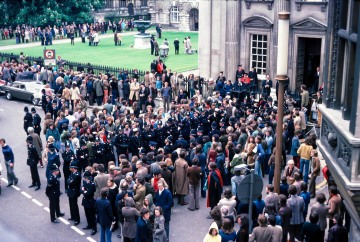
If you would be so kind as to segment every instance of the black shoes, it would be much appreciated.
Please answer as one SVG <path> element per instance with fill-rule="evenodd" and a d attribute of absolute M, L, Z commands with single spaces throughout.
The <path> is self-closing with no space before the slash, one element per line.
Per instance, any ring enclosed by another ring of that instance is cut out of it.
<path fill-rule="evenodd" d="M 31 188 L 36 186 L 37 185 L 33 184 L 28 187 L 29 188 Z"/>
<path fill-rule="evenodd" d="M 74 225 L 77 226 L 80 222 L 79 221 L 75 221 Z"/>
<path fill-rule="evenodd" d="M 96 228 L 95 230 L 94 228 L 91 233 L 91 236 L 95 235 L 97 232 Z"/>
<path fill-rule="evenodd" d="M 71 218 L 68 218 L 69 221 L 70 219 L 70 221 L 75 219 Z"/>
<path fill-rule="evenodd" d="M 14 182 L 15 186 L 18 184 L 18 179 Z"/>
<path fill-rule="evenodd" d="M 9 184 L 5 187 L 9 187 L 13 185 L 14 184 Z"/>
<path fill-rule="evenodd" d="M 34 190 L 36 191 L 40 190 L 40 186 L 39 186 Z"/>
<path fill-rule="evenodd" d="M 84 230 L 90 230 L 92 228 L 88 226 L 87 226 L 82 229 Z"/>
<path fill-rule="evenodd" d="M 62 217 L 66 214 L 64 213 L 60 213 L 60 214 L 56 216 L 58 217 Z"/>
<path fill-rule="evenodd" d="M 53 223 L 61 223 L 56 219 L 54 220 L 50 221 Z"/>

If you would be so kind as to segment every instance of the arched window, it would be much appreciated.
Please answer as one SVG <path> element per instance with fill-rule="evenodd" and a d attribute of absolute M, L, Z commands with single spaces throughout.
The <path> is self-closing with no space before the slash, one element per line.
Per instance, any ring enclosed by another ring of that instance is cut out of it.
<path fill-rule="evenodd" d="M 173 6 L 170 10 L 170 22 L 173 23 L 178 23 L 179 21 L 179 10 L 178 6 Z"/>

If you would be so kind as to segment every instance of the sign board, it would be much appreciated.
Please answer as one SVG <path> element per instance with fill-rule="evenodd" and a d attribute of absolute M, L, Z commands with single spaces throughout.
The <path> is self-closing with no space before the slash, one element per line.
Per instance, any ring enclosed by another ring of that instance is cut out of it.
<path fill-rule="evenodd" d="M 251 174 L 249 174 L 243 179 L 237 187 L 237 198 L 243 203 L 249 203 L 250 198 L 251 180 Z M 254 174 L 253 190 L 253 194 L 252 199 L 253 201 L 257 199 L 261 194 L 263 189 L 263 178 L 258 175 Z"/>
<path fill-rule="evenodd" d="M 51 65 L 55 66 L 56 64 L 56 59 L 55 50 L 45 49 L 44 52 L 44 63 L 47 67 L 47 65 Z"/>

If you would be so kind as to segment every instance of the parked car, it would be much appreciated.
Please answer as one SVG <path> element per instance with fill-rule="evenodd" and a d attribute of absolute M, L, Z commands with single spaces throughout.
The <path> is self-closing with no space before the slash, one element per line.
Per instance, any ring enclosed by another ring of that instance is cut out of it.
<path fill-rule="evenodd" d="M 14 99 L 18 99 L 28 101 L 32 103 L 34 105 L 41 105 L 41 99 L 42 95 L 41 91 L 45 86 L 40 82 L 26 82 L 16 81 L 9 85 L 4 85 L 0 86 L 1 93 L 5 93 L 7 99 L 9 100 Z"/>

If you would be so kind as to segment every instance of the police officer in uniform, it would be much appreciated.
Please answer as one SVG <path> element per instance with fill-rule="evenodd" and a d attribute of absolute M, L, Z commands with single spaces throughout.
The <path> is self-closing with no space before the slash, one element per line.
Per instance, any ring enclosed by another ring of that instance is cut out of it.
<path fill-rule="evenodd" d="M 94 158 L 94 162 L 98 163 L 99 164 L 104 164 L 105 170 L 107 170 L 107 165 L 105 161 L 105 151 L 104 144 L 102 143 L 100 143 L 100 141 L 99 137 L 96 137 L 95 139 L 95 143 L 93 147 Z"/>
<path fill-rule="evenodd" d="M 150 124 L 146 124 L 143 132 L 142 133 L 143 142 L 143 146 L 146 150 L 147 152 L 151 151 L 150 148 L 150 143 L 154 140 L 155 136 L 155 133 L 152 129 L 151 131 L 151 126 Z"/>
<path fill-rule="evenodd" d="M 180 133 L 183 137 L 185 140 L 189 140 L 190 136 L 191 125 L 190 118 L 190 113 L 187 112 L 185 115 L 185 117 L 182 121 L 181 123 L 182 125 L 182 129 L 181 127 Z"/>
<path fill-rule="evenodd" d="M 74 152 L 70 149 L 70 143 L 68 140 L 65 144 L 65 150 L 62 154 L 63 162 L 63 170 L 65 185 L 65 191 L 67 191 L 68 187 L 68 179 L 71 173 L 70 170 L 70 165 L 73 160 L 74 162 L 75 156 Z"/>
<path fill-rule="evenodd" d="M 200 124 L 199 115 L 198 111 L 195 111 L 194 114 L 194 116 L 190 118 L 191 129 L 196 129 L 198 128 Z"/>
<path fill-rule="evenodd" d="M 41 186 L 38 170 L 37 165 L 39 160 L 39 156 L 37 151 L 33 144 L 32 145 L 33 139 L 31 136 L 28 136 L 26 140 L 27 144 L 28 154 L 27 160 L 27 164 L 30 168 L 31 173 L 32 183 L 29 187 L 29 188 L 34 187 L 36 187 L 35 191 L 39 190 Z"/>
<path fill-rule="evenodd" d="M 78 205 L 78 197 L 80 196 L 81 180 L 81 176 L 79 172 L 78 171 L 78 166 L 77 162 L 72 162 L 70 165 L 70 169 L 71 173 L 68 179 L 68 189 L 67 193 L 69 200 L 70 211 L 70 215 L 71 217 L 67 220 L 73 220 L 75 226 L 79 224 L 80 222 L 80 217 Z"/>
<path fill-rule="evenodd" d="M 111 135 L 108 135 L 107 138 L 106 142 L 104 144 L 105 161 L 106 166 L 105 167 L 107 170 L 107 165 L 109 161 L 115 161 L 115 157 L 112 143 L 111 139 Z"/>
<path fill-rule="evenodd" d="M 119 129 L 114 141 L 114 146 L 115 144 L 117 154 L 118 156 L 122 154 L 127 154 L 128 150 L 129 139 L 127 135 L 125 133 L 124 135 L 123 129 Z"/>
<path fill-rule="evenodd" d="M 41 119 L 40 115 L 36 113 L 36 110 L 33 106 L 31 109 L 31 112 L 33 116 L 33 122 L 34 132 L 38 134 L 40 137 L 41 127 Z"/>
<path fill-rule="evenodd" d="M 139 132 L 138 128 L 135 128 L 132 130 L 133 134 L 130 139 L 130 142 L 129 151 L 132 155 L 133 156 L 138 156 L 139 154 L 139 150 L 142 146 L 142 138 L 139 134 Z"/>
<path fill-rule="evenodd" d="M 89 152 L 86 143 L 84 139 L 80 139 L 80 146 L 76 151 L 76 157 L 78 161 L 79 166 L 79 170 L 80 172 L 85 170 L 86 166 L 88 166 L 89 162 L 88 163 L 89 156 Z M 75 157 L 74 155 L 74 159 L 75 161 Z"/>
<path fill-rule="evenodd" d="M 169 135 L 167 135 L 165 134 L 164 129 L 162 126 L 162 122 L 160 119 L 157 123 L 157 128 L 155 130 L 155 140 L 157 143 L 159 147 L 163 147 L 164 145 L 165 138 Z"/>
<path fill-rule="evenodd" d="M 59 223 L 59 222 L 56 218 L 62 217 L 66 214 L 60 212 L 60 202 L 59 198 L 61 194 L 60 191 L 59 170 L 58 166 L 54 164 L 50 169 L 51 173 L 52 174 L 48 177 L 46 191 L 46 196 L 48 196 L 49 200 L 49 205 L 51 222 L 54 223 Z"/>
<path fill-rule="evenodd" d="M 91 174 L 89 171 L 85 171 L 83 175 L 83 185 L 81 189 L 81 193 L 83 194 L 82 203 L 82 205 L 84 208 L 85 213 L 87 221 L 87 226 L 83 228 L 85 230 L 92 229 L 91 236 L 95 235 L 97 233 L 96 218 L 95 204 L 96 200 L 94 199 L 94 195 L 96 188 Z"/>
<path fill-rule="evenodd" d="M 23 127 L 27 135 L 29 135 L 28 130 L 29 127 L 33 127 L 33 118 L 31 114 L 30 112 L 29 114 L 29 110 L 27 106 L 25 106 L 24 109 L 25 114 L 24 119 L 24 123 Z"/>

